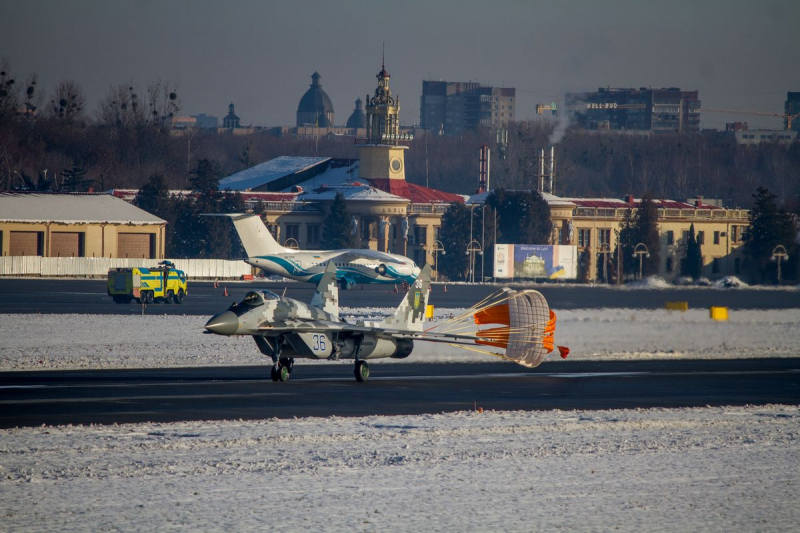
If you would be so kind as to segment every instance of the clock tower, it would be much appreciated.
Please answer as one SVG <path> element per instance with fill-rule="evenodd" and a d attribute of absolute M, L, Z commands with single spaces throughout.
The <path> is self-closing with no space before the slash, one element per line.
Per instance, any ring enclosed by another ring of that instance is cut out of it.
<path fill-rule="evenodd" d="M 404 151 L 409 147 L 398 144 L 401 139 L 399 124 L 399 116 L 400 104 L 399 97 L 392 97 L 389 85 L 390 76 L 383 65 L 377 76 L 378 84 L 372 97 L 366 96 L 366 139 L 364 143 L 359 145 L 360 158 L 359 171 L 359 178 L 368 179 L 385 179 L 405 181 Z"/>

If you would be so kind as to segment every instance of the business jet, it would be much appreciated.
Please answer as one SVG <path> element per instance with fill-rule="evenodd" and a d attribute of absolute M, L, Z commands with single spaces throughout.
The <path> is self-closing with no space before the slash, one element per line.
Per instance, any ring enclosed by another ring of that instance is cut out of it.
<path fill-rule="evenodd" d="M 357 284 L 373 283 L 394 284 L 404 282 L 410 284 L 418 277 L 420 270 L 412 260 L 406 257 L 367 249 L 311 250 L 296 250 L 284 247 L 278 244 L 259 216 L 254 214 L 228 214 L 222 215 L 231 218 L 248 256 L 245 262 L 263 270 L 270 275 L 278 275 L 286 278 L 318 284 L 329 261 L 336 266 L 336 277 L 342 289 L 350 288 Z"/>

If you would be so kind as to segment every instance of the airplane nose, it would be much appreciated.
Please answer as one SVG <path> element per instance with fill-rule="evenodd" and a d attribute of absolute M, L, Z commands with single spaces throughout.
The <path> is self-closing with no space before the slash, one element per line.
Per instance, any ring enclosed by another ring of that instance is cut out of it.
<path fill-rule="evenodd" d="M 239 325 L 239 320 L 236 314 L 230 311 L 226 311 L 212 317 L 206 324 L 205 327 L 210 332 L 221 335 L 232 335 L 237 332 Z"/>

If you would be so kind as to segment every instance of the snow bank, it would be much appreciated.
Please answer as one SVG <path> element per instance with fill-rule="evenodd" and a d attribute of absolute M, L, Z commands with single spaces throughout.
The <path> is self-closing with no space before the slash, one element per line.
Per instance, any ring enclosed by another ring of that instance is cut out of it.
<path fill-rule="evenodd" d="M 42 427 L 0 431 L 0 498 L 4 528 L 10 531 L 165 530 L 240 531 L 244 530 L 327 531 L 795 531 L 800 519 L 800 448 L 797 444 L 800 409 L 795 406 L 616 411 L 468 412 L 439 415 L 289 420 L 206 422 L 85 427 Z"/>
<path fill-rule="evenodd" d="M 674 288 L 674 286 L 661 277 L 655 276 L 651 276 L 642 280 L 630 282 L 625 285 L 626 288 L 635 289 L 663 289 Z"/>
<path fill-rule="evenodd" d="M 39 315 L 0 314 L 0 370 L 48 369 L 135 368 L 230 365 L 263 365 L 266 361 L 250 337 L 226 337 L 203 334 L 206 317 L 163 315 L 129 316 L 113 315 Z M 570 359 L 739 358 L 764 357 L 796 357 L 800 338 L 800 309 L 731 311 L 728 322 L 711 321 L 708 310 L 692 310 L 682 313 L 663 310 L 594 309 L 558 311 L 556 343 L 571 347 Z M 403 360 L 379 360 L 375 363 L 493 361 L 489 356 L 442 344 L 417 342 L 411 357 Z M 374 318 L 389 313 L 389 309 L 345 309 L 341 315 L 351 321 Z M 434 323 L 464 310 L 437 309 Z"/>

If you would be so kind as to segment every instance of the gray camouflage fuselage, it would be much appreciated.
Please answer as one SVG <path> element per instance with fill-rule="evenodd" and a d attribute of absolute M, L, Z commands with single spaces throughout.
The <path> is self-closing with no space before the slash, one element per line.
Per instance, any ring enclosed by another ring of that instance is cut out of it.
<path fill-rule="evenodd" d="M 352 330 L 353 325 L 333 314 L 290 298 L 280 298 L 264 291 L 253 291 L 241 302 L 233 304 L 228 310 L 211 318 L 205 326 L 209 331 L 224 335 L 250 335 L 264 354 L 274 358 L 277 350 L 277 356 L 316 359 L 371 359 L 391 357 L 400 358 L 408 357 L 413 349 L 412 339 L 395 338 L 382 334 L 379 328 L 368 328 L 360 325 L 358 332 Z"/>

